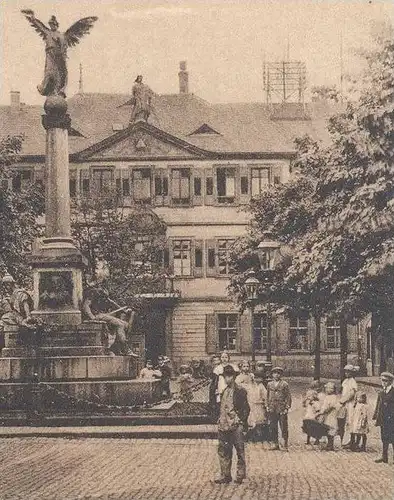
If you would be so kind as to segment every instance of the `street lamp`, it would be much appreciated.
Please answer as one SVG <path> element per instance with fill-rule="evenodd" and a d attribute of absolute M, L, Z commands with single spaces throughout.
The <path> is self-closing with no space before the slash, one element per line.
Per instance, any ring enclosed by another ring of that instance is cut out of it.
<path fill-rule="evenodd" d="M 272 276 L 276 266 L 281 258 L 281 243 L 273 239 L 272 234 L 267 231 L 264 235 L 264 240 L 259 243 L 257 252 L 260 263 L 260 266 L 264 281 L 267 286 L 271 285 L 274 277 Z M 266 357 L 268 362 L 271 362 L 272 358 L 272 315 L 270 298 L 268 294 L 267 307 L 267 340 Z"/>
<path fill-rule="evenodd" d="M 255 360 L 255 348 L 254 325 L 254 310 L 256 301 L 258 298 L 259 289 L 260 285 L 260 281 L 255 277 L 255 273 L 251 272 L 249 276 L 245 281 L 244 286 L 248 300 L 250 305 L 251 317 L 252 344 L 252 363 L 254 368 Z"/>

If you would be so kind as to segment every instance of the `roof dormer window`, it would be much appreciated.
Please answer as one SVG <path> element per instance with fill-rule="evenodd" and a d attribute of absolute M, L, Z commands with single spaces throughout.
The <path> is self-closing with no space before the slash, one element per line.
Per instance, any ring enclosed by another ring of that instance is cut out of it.
<path fill-rule="evenodd" d="M 210 126 L 208 124 L 205 123 L 188 135 L 220 135 L 220 133 L 215 130 Z"/>

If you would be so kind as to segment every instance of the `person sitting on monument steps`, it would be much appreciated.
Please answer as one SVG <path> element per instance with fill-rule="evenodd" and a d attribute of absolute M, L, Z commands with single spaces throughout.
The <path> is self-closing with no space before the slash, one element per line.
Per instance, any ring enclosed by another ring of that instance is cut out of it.
<path fill-rule="evenodd" d="M 30 327 L 34 325 L 31 315 L 31 312 L 33 308 L 33 300 L 27 291 L 21 288 L 19 288 L 13 277 L 7 272 L 2 279 L 2 283 L 5 293 L 8 297 L 6 300 L 7 306 L 1 318 L 1 323 L 4 325 L 16 325 Z"/>
<path fill-rule="evenodd" d="M 109 349 L 116 355 L 125 355 L 138 357 L 129 347 L 127 343 L 127 333 L 133 322 L 134 314 L 132 310 L 125 308 L 121 308 L 109 298 L 108 293 L 105 289 L 98 287 L 91 287 L 86 291 L 82 309 L 85 317 L 90 320 L 102 321 L 106 323 L 110 330 L 114 331 L 115 335 L 115 341 Z M 127 322 L 115 316 L 120 310 L 129 312 L 129 321 Z M 114 305 L 116 310 L 109 311 Z"/>

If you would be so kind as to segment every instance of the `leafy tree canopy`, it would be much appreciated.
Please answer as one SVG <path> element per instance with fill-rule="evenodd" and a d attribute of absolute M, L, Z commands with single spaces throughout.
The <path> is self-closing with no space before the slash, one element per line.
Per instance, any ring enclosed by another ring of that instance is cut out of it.
<path fill-rule="evenodd" d="M 265 231 L 270 230 L 277 238 L 292 248 L 291 265 L 283 266 L 272 292 L 278 301 L 303 304 L 324 312 L 330 310 L 351 317 L 388 308 L 393 303 L 394 224 L 394 44 L 391 40 L 380 41 L 378 49 L 365 55 L 368 63 L 364 77 L 360 83 L 356 100 L 348 103 L 343 111 L 332 118 L 329 123 L 330 140 L 328 146 L 304 136 L 296 141 L 297 155 L 292 167 L 294 175 L 289 183 L 268 189 L 251 205 L 252 225 L 248 236 L 237 243 L 233 258 L 234 275 L 230 289 L 240 300 L 245 300 L 240 287 L 250 267 L 258 268 L 253 252 Z"/>

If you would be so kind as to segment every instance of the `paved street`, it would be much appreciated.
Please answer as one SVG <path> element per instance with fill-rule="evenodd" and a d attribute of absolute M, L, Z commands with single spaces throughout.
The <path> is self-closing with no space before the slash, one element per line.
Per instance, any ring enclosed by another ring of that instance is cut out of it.
<path fill-rule="evenodd" d="M 0 500 L 75 500 L 79 499 L 124 500 L 237 499 L 312 500 L 391 500 L 394 495 L 393 479 L 394 465 L 377 465 L 372 462 L 380 449 L 375 428 L 370 435 L 368 453 L 352 453 L 339 450 L 331 454 L 303 445 L 304 437 L 299 429 L 302 413 L 300 396 L 301 384 L 295 384 L 296 400 L 291 416 L 291 436 L 292 444 L 289 452 L 268 452 L 265 445 L 250 444 L 246 447 L 249 470 L 248 479 L 243 485 L 218 486 L 211 483 L 217 470 L 216 442 L 212 440 L 118 439 L 84 439 L 22 438 L 0 439 Z M 375 389 L 369 388 L 367 391 L 373 406 Z"/>

